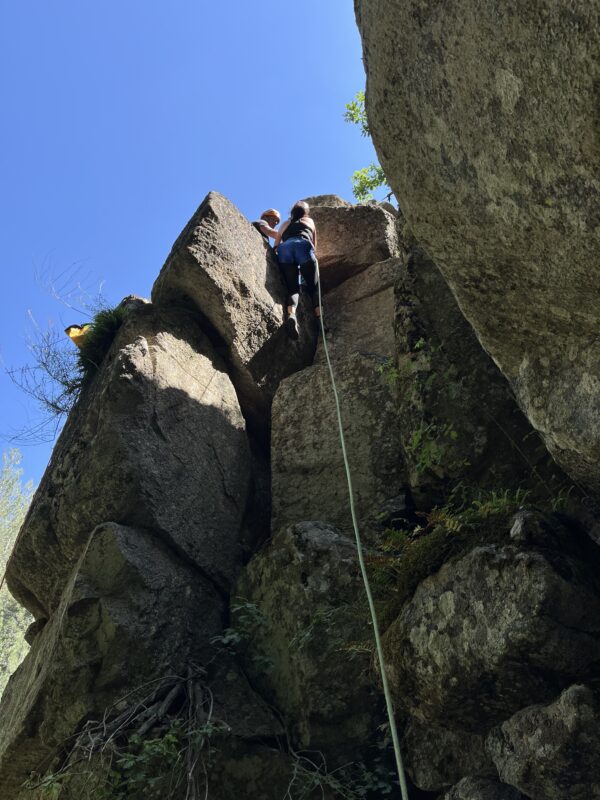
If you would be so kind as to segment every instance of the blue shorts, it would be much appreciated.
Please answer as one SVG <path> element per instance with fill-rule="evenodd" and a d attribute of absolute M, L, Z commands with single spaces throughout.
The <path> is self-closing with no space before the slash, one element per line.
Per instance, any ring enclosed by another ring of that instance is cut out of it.
<path fill-rule="evenodd" d="M 281 243 L 277 249 L 277 254 L 280 264 L 290 264 L 301 265 L 315 260 L 314 251 L 312 243 L 306 239 L 301 237 L 293 237 Z"/>

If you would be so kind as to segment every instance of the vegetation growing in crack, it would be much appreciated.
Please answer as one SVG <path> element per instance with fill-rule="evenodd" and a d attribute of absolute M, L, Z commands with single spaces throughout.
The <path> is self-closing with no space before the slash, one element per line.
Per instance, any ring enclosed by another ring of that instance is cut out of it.
<path fill-rule="evenodd" d="M 458 434 L 451 423 L 442 423 L 435 419 L 428 423 L 423 422 L 412 434 L 406 446 L 406 451 L 411 457 L 415 471 L 420 475 L 443 467 L 447 470 L 454 471 L 469 465 L 469 461 L 455 456 L 452 450 L 452 445 L 458 441 Z"/>
<path fill-rule="evenodd" d="M 37 328 L 28 345 L 32 360 L 25 366 L 7 369 L 7 374 L 17 387 L 36 402 L 42 414 L 41 419 L 34 425 L 18 433 L 14 438 L 27 443 L 52 440 L 56 437 L 64 420 L 75 404 L 82 390 L 92 379 L 110 347 L 127 314 L 127 307 L 121 304 L 114 308 L 96 307 L 87 331 L 76 349 L 63 332 L 50 325 L 45 331 Z"/>
<path fill-rule="evenodd" d="M 190 667 L 187 676 L 170 676 L 151 682 L 122 698 L 106 710 L 102 719 L 88 721 L 72 743 L 66 744 L 61 765 L 53 771 L 40 770 L 40 774 L 31 778 L 26 786 L 32 793 L 32 800 L 57 800 L 63 795 L 89 800 L 170 800 L 176 798 L 191 800 L 205 796 L 208 785 L 208 770 L 215 752 L 215 740 L 229 734 L 229 726 L 214 717 L 212 694 L 205 681 L 206 671 L 199 667 Z"/>
<path fill-rule="evenodd" d="M 283 800 L 311 800 L 327 796 L 348 800 L 366 800 L 366 798 L 379 798 L 391 795 L 397 783 L 394 770 L 387 762 L 384 754 L 377 756 L 369 766 L 363 762 L 357 762 L 332 770 L 328 769 L 326 761 L 321 753 L 300 751 L 292 754 L 294 757 L 291 777 Z M 388 747 L 388 743 L 384 742 L 380 749 L 384 752 Z"/>
<path fill-rule="evenodd" d="M 444 349 L 442 345 L 430 345 L 422 336 L 414 344 L 411 351 L 412 358 L 404 359 L 397 363 L 391 358 L 386 359 L 377 369 L 392 389 L 397 389 L 403 378 L 403 389 L 407 388 L 413 403 L 418 402 L 418 382 L 414 380 L 416 373 L 428 374 L 420 381 L 422 392 L 439 394 L 443 392 L 448 399 L 454 402 L 458 400 L 463 389 L 462 382 L 457 378 L 458 372 L 454 365 L 450 365 L 443 373 L 439 373 L 432 368 L 432 356 Z M 443 421 L 431 414 L 427 419 L 422 419 L 417 428 L 413 431 L 405 445 L 406 452 L 410 465 L 418 476 L 424 475 L 430 472 L 438 473 L 442 471 L 456 474 L 463 468 L 469 466 L 469 462 L 460 455 L 456 446 L 459 442 L 459 435 L 452 423 Z"/>
<path fill-rule="evenodd" d="M 78 363 L 77 367 L 82 387 L 93 378 L 114 340 L 128 313 L 127 306 L 119 305 L 113 308 L 107 308 L 99 310 L 92 319 L 90 327 L 83 340 L 78 353 Z"/>
<path fill-rule="evenodd" d="M 212 644 L 220 645 L 233 655 L 238 656 L 248 655 L 257 669 L 267 673 L 273 669 L 273 663 L 270 658 L 254 650 L 250 646 L 258 629 L 264 625 L 266 621 L 264 614 L 256 604 L 249 602 L 243 598 L 235 598 L 230 607 L 231 625 L 223 630 L 223 632 L 211 640 Z"/>
<path fill-rule="evenodd" d="M 147 683 L 115 702 L 105 713 L 101 720 L 90 720 L 73 740 L 65 744 L 59 766 L 52 770 L 40 769 L 25 785 L 34 800 L 58 800 L 62 797 L 83 800 L 198 800 L 210 797 L 211 769 L 217 765 L 217 758 L 232 732 L 226 722 L 215 717 L 213 700 L 204 668 L 189 668 L 187 677 L 173 675 Z M 312 800 L 325 795 L 346 800 L 359 800 L 390 795 L 396 782 L 389 755 L 389 743 L 385 739 L 368 763 L 358 762 L 330 770 L 322 753 L 295 750 L 286 736 L 277 748 L 264 744 L 274 754 L 288 754 L 290 767 L 289 778 L 283 800 Z"/>
<path fill-rule="evenodd" d="M 384 627 L 395 618 L 406 601 L 410 599 L 421 581 L 438 570 L 443 564 L 482 544 L 501 543 L 510 541 L 510 520 L 517 511 L 527 507 L 547 513 L 563 512 L 568 506 L 574 487 L 565 487 L 551 497 L 546 496 L 543 486 L 538 492 L 522 488 L 485 491 L 470 488 L 461 483 L 452 490 L 445 505 L 423 512 L 415 512 L 420 522 L 410 529 L 388 530 L 384 533 L 378 551 L 367 556 L 370 575 L 377 595 Z"/>

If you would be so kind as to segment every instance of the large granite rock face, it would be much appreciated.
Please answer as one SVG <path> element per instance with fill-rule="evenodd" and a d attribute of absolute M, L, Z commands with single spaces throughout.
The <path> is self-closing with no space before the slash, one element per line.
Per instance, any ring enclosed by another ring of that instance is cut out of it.
<path fill-rule="evenodd" d="M 326 195 L 309 198 L 314 202 L 310 206 L 310 216 L 314 219 L 317 231 L 317 252 L 321 277 L 322 289 L 326 292 L 377 262 L 399 256 L 399 248 L 395 216 L 378 204 L 368 205 L 359 205 L 341 204 L 335 196 Z"/>
<path fill-rule="evenodd" d="M 390 679 L 399 704 L 419 720 L 481 734 L 526 705 L 549 700 L 566 685 L 595 676 L 600 662 L 600 594 L 595 574 L 597 561 L 595 546 L 581 539 L 574 550 L 575 533 L 564 530 L 558 547 L 550 541 L 527 546 L 510 544 L 481 546 L 446 564 L 435 574 L 423 581 L 384 636 L 384 646 L 390 666 Z"/>
<path fill-rule="evenodd" d="M 255 428 L 262 432 L 267 427 L 270 402 L 281 379 L 309 364 L 313 358 L 317 327 L 310 324 L 302 325 L 300 340 L 291 342 L 283 325 L 285 317 L 286 293 L 273 251 L 265 246 L 259 233 L 226 198 L 215 192 L 210 192 L 177 239 L 152 289 L 152 301 L 159 305 L 189 305 L 202 317 L 204 330 L 211 330 L 213 340 L 228 363 L 244 414 Z"/>
<path fill-rule="evenodd" d="M 274 399 L 272 423 L 272 530 L 307 519 L 320 519 L 348 530 L 351 526 L 347 486 L 340 444 L 334 397 L 327 366 L 315 365 L 283 381 Z M 358 516 L 366 515 L 373 507 L 398 494 L 402 486 L 402 466 L 399 454 L 399 433 L 393 393 L 381 370 L 381 358 L 353 353 L 346 358 L 335 362 L 334 366 Z"/>
<path fill-rule="evenodd" d="M 244 420 L 227 370 L 190 313 L 148 306 L 127 318 L 90 389 L 85 392 L 67 423 L 33 501 L 8 568 L 8 582 L 12 593 L 38 617 L 47 617 L 56 608 L 69 573 L 79 557 L 90 530 L 100 523 L 111 521 L 155 531 L 188 560 L 204 572 L 224 592 L 237 575 L 249 537 L 245 521 L 252 494 L 252 459 Z"/>
<path fill-rule="evenodd" d="M 152 677 L 183 673 L 190 663 L 206 663 L 215 652 L 209 641 L 222 627 L 226 604 L 203 574 L 165 545 L 154 533 L 108 523 L 88 532 L 82 554 L 65 583 L 55 612 L 34 640 L 29 654 L 10 680 L 3 697 L 0 733 L 0 785 L 3 797 L 20 798 L 19 788 L 31 772 L 40 773 L 49 767 L 54 756 L 89 717 L 100 718 L 114 700 Z"/>
<path fill-rule="evenodd" d="M 551 460 L 545 447 L 520 410 L 504 377 L 478 341 L 439 270 L 419 247 L 414 245 L 407 250 L 403 268 L 399 270 L 395 294 L 396 357 L 393 362 L 398 390 L 398 410 L 404 456 L 415 501 L 429 509 L 436 501 L 443 503 L 449 487 L 461 481 L 470 486 L 492 489 L 545 484 L 549 491 L 564 480 L 564 475 Z"/>
<path fill-rule="evenodd" d="M 327 294 L 324 302 L 323 315 L 328 328 L 327 339 L 330 357 L 337 360 L 356 352 L 385 359 L 392 359 L 395 352 L 395 345 L 393 321 L 394 315 L 394 285 L 401 271 L 402 263 L 400 259 L 390 259 L 371 266 L 363 272 L 345 281 Z M 314 360 L 314 364 L 326 364 L 322 338 L 320 336 Z"/>
<path fill-rule="evenodd" d="M 487 0 L 457 0 L 451 3 L 426 4 L 419 0 L 391 3 L 386 0 L 354 0 L 367 74 L 367 107 L 369 125 L 381 164 L 417 239 L 440 268 L 481 341 L 511 383 L 523 410 L 564 469 L 589 487 L 600 488 L 600 409 L 598 383 L 600 356 L 596 340 L 599 321 L 597 254 L 600 242 L 600 151 L 597 145 L 600 26 L 597 3 L 544 0 L 535 4 L 500 4 Z"/>
<path fill-rule="evenodd" d="M 323 242 L 331 254 L 330 269 L 340 268 L 340 283 L 325 293 L 323 304 L 325 321 L 329 329 L 327 340 L 338 392 L 352 476 L 355 502 L 358 515 L 365 518 L 383 503 L 400 494 L 404 484 L 404 469 L 400 453 L 400 433 L 396 410 L 395 388 L 384 368 L 394 352 L 394 317 L 393 284 L 403 266 L 398 258 L 377 259 L 400 251 L 394 216 L 376 206 L 355 206 L 324 196 L 310 199 L 324 204 L 311 207 L 319 232 L 319 251 Z M 347 488 L 338 430 L 335 402 L 321 338 L 315 356 L 315 365 L 288 378 L 281 383 L 273 402 L 271 452 L 273 510 L 272 530 L 309 519 L 323 520 L 347 530 L 351 525 Z M 359 274 L 345 266 L 344 253 L 350 257 L 355 234 L 364 247 Z M 333 219 L 337 213 L 340 226 L 325 224 L 321 233 L 321 222 Z M 372 215 L 373 227 L 365 227 L 366 211 Z M 386 232 L 382 243 L 380 222 Z"/>
<path fill-rule="evenodd" d="M 519 712 L 490 734 L 488 747 L 502 779 L 517 787 L 532 800 L 592 800 L 600 797 L 600 761 L 598 753 L 598 728 L 600 720 L 600 695 L 598 690 L 581 685 L 574 685 L 565 690 L 555 701 L 546 706 L 532 706 Z"/>
<path fill-rule="evenodd" d="M 320 522 L 304 522 L 280 530 L 266 547 L 251 560 L 238 582 L 236 593 L 255 607 L 262 617 L 255 628 L 244 663 L 254 685 L 279 709 L 288 721 L 294 748 L 326 752 L 330 763 L 337 758 L 339 764 L 356 757 L 381 723 L 381 705 L 369 670 L 371 633 L 366 602 L 361 602 L 362 590 L 355 543 L 331 526 Z"/>

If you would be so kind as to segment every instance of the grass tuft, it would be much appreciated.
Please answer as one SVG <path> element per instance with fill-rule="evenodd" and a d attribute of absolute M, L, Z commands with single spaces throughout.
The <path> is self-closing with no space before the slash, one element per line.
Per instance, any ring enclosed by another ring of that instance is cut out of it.
<path fill-rule="evenodd" d="M 79 368 L 82 384 L 85 385 L 95 374 L 103 360 L 128 313 L 127 309 L 123 305 L 110 309 L 104 309 L 98 312 L 93 319 L 89 330 L 86 334 L 78 354 L 79 358 Z"/>

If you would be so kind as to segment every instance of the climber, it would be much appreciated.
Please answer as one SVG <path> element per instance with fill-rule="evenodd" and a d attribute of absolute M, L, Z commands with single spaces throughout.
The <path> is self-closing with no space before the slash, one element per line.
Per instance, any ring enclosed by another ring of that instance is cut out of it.
<path fill-rule="evenodd" d="M 83 343 L 83 339 L 91 327 L 90 322 L 82 325 L 77 324 L 68 326 L 65 330 L 65 332 L 70 339 L 75 343 L 78 348 L 81 348 Z"/>
<path fill-rule="evenodd" d="M 321 311 L 319 303 L 318 282 L 318 263 L 315 251 L 317 240 L 315 223 L 309 215 L 309 205 L 303 201 L 297 201 L 292 208 L 289 219 L 281 226 L 274 243 L 288 294 L 288 318 L 287 323 L 289 335 L 296 340 L 299 336 L 299 331 L 296 313 L 298 304 L 300 285 L 308 291 L 312 300 L 315 316 L 320 317 Z"/>
<path fill-rule="evenodd" d="M 276 209 L 270 208 L 263 212 L 259 220 L 252 222 L 252 225 L 258 230 L 266 244 L 270 246 L 269 242 L 269 238 L 275 238 L 277 234 L 276 226 L 280 224 L 281 217 L 279 213 Z"/>

